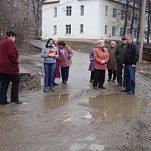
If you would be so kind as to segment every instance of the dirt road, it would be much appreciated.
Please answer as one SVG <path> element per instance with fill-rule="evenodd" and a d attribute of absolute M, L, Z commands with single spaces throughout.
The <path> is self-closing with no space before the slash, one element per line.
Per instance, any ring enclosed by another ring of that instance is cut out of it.
<path fill-rule="evenodd" d="M 151 139 L 151 102 L 150 104 L 151 96 L 151 87 L 150 80 L 146 77 L 138 73 L 137 74 L 137 87 L 135 95 L 127 95 L 120 92 L 121 88 L 116 87 L 114 82 L 106 82 L 105 85 L 107 89 L 103 90 L 99 89 L 95 91 L 92 87 L 92 83 L 89 82 L 89 76 L 88 65 L 89 63 L 88 54 L 77 52 L 74 51 L 73 63 L 70 69 L 70 75 L 68 84 L 62 84 L 60 79 L 55 80 L 59 84 L 56 88 L 55 92 L 44 93 L 42 87 L 35 90 L 23 92 L 19 95 L 24 104 L 19 105 L 11 104 L 4 106 L 0 106 L 0 151 L 151 151 L 151 147 L 150 143 Z M 21 66 L 33 74 L 39 74 L 39 76 L 43 77 L 43 61 L 39 54 L 38 55 L 26 56 L 20 56 L 20 62 L 22 62 Z"/>

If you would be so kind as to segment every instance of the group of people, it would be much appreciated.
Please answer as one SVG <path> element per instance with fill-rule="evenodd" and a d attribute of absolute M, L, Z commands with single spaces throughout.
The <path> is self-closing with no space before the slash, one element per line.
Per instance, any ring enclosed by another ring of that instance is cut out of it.
<path fill-rule="evenodd" d="M 108 70 L 108 81 L 110 81 L 115 82 L 117 79 L 117 86 L 122 86 L 126 88 L 121 92 L 125 92 L 128 94 L 134 94 L 135 92 L 135 76 L 136 64 L 138 60 L 139 56 L 138 46 L 133 42 L 133 39 L 131 35 L 128 35 L 121 38 L 121 42 L 117 47 L 115 41 L 111 41 L 110 43 L 110 47 L 107 49 L 105 46 L 105 41 L 100 39 L 97 43 L 95 48 L 93 48 L 89 55 L 90 57 L 89 71 L 91 71 L 90 80 L 90 82 L 93 82 L 93 88 L 96 89 L 100 88 L 103 89 L 107 89 L 104 87 L 105 77 L 105 72 L 107 68 Z"/>
<path fill-rule="evenodd" d="M 72 65 L 72 61 L 71 59 L 73 55 L 73 52 L 70 46 L 66 45 L 64 41 L 55 41 L 51 38 L 49 38 L 45 46 L 42 50 L 41 55 L 42 58 L 44 58 L 44 69 L 45 73 L 44 80 L 44 92 L 51 91 L 55 91 L 54 86 L 58 85 L 55 82 L 55 78 L 60 78 L 60 75 L 61 75 L 62 79 L 62 83 L 67 83 L 69 75 L 69 70 L 71 63 Z M 60 74 L 60 70 L 61 70 L 61 74 Z"/>
<path fill-rule="evenodd" d="M 135 94 L 135 76 L 136 64 L 138 60 L 139 56 L 138 47 L 133 41 L 132 35 L 126 35 L 128 36 L 122 37 L 122 41 L 120 45 L 116 46 L 116 42 L 112 40 L 108 49 L 105 46 L 105 40 L 99 40 L 95 48 L 91 51 L 90 56 L 90 63 L 89 70 L 91 71 L 90 82 L 93 82 L 93 88 L 96 89 L 100 88 L 105 89 L 104 85 L 105 79 L 105 72 L 108 68 L 108 81 L 113 81 L 113 82 L 117 79 L 118 86 L 124 85 L 125 89 L 122 91 L 128 94 Z M 19 64 L 18 60 L 19 54 L 14 42 L 17 35 L 12 31 L 6 32 L 6 38 L 0 42 L 0 82 L 1 86 L 0 91 L 0 104 L 7 104 L 13 102 L 17 104 L 23 103 L 19 98 L 18 94 L 20 82 L 19 69 Z M 51 91 L 55 91 L 54 86 L 58 84 L 55 83 L 55 78 L 60 78 L 60 72 L 61 70 L 62 83 L 67 83 L 69 75 L 69 68 L 72 63 L 71 59 L 73 55 L 72 49 L 62 41 L 55 42 L 51 37 L 46 43 L 45 47 L 41 50 L 41 57 L 44 58 L 44 69 L 45 73 L 44 82 L 44 92 Z M 7 93 L 10 81 L 12 82 L 10 102 L 7 101 Z M 122 70 L 124 69 L 124 75 L 122 71 Z"/>

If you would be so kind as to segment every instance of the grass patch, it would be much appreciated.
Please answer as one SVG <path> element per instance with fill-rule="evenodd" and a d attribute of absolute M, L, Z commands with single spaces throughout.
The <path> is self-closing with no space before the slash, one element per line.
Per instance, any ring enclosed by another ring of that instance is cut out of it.
<path fill-rule="evenodd" d="M 90 52 L 92 49 L 93 48 L 95 47 L 95 44 L 91 42 L 87 42 L 77 41 L 65 41 L 66 44 L 70 46 L 73 50 L 84 52 Z"/>

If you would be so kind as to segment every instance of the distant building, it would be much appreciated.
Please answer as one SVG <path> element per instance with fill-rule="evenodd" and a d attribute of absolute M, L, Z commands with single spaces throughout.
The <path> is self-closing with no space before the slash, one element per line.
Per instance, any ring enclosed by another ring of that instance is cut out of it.
<path fill-rule="evenodd" d="M 110 39 L 119 40 L 122 35 L 123 37 L 123 30 L 124 30 L 123 26 L 125 15 L 123 11 L 124 6 L 125 5 L 118 2 L 111 0 L 43 0 L 42 5 L 42 39 L 46 39 L 50 37 L 56 38 L 67 39 L 79 40 L 83 39 L 88 41 L 92 41 L 98 39 Z M 134 35 L 135 37 L 136 32 L 135 28 L 134 31 Z M 129 33 L 129 29 L 127 29 L 127 33 Z M 128 16 L 131 17 L 131 14 Z"/>

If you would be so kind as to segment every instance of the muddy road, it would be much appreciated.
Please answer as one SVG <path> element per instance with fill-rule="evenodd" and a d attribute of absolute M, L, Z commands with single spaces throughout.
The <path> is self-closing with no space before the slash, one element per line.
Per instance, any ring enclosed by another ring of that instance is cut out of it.
<path fill-rule="evenodd" d="M 52 92 L 44 93 L 42 87 L 32 90 L 20 93 L 20 97 L 23 102 L 21 105 L 11 104 L 0 106 L 0 151 L 151 151 L 151 102 L 150 104 L 151 96 L 151 84 L 149 79 L 141 74 L 137 73 L 136 78 L 137 76 L 136 95 L 130 95 L 120 92 L 121 88 L 117 87 L 115 82 L 105 82 L 105 90 L 100 89 L 94 90 L 91 83 L 89 81 L 90 72 L 88 70 L 89 59 L 88 54 L 74 51 L 73 63 L 70 69 L 70 76 L 67 84 L 62 84 L 60 79 L 56 79 L 56 81 L 59 85 L 55 87 L 56 91 Z M 37 55 L 20 56 L 20 61 L 25 63 L 20 65 L 33 74 L 38 74 L 43 78 L 43 61 L 38 53 Z M 42 80 L 42 86 L 43 84 L 43 79 Z"/>

